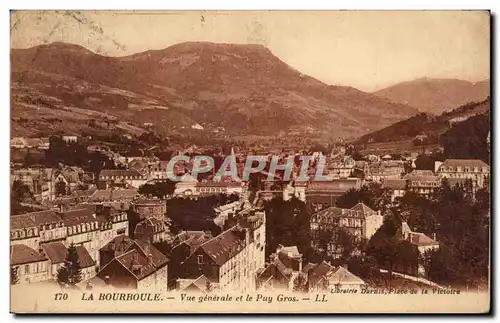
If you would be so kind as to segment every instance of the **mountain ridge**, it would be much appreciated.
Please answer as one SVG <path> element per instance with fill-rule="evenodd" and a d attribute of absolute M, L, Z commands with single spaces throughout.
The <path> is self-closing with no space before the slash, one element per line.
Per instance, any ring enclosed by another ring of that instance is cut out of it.
<path fill-rule="evenodd" d="M 292 127 L 313 127 L 318 131 L 334 137 L 358 135 L 403 119 L 416 113 L 415 109 L 407 105 L 395 103 L 348 86 L 328 85 L 291 67 L 262 45 L 226 44 L 199 42 L 188 42 L 174 45 L 164 49 L 152 50 L 121 57 L 110 57 L 97 54 L 79 45 L 56 43 L 29 48 L 11 50 L 11 71 L 13 90 L 13 116 L 20 110 L 25 111 L 30 109 L 26 101 L 51 101 L 44 108 L 58 110 L 63 106 L 72 109 L 83 109 L 113 115 L 122 121 L 139 123 L 152 122 L 159 132 L 168 133 L 196 123 L 208 129 L 223 127 L 230 135 L 245 134 L 259 134 L 272 135 L 281 130 L 286 130 Z"/>
<path fill-rule="evenodd" d="M 423 77 L 417 79 L 401 82 L 373 92 L 374 95 L 388 99 L 394 102 L 407 104 L 418 109 L 419 111 L 438 115 L 443 112 L 447 111 L 468 103 L 481 101 L 490 95 L 490 79 L 474 82 L 451 78 L 450 79 L 442 78 L 437 78 Z"/>

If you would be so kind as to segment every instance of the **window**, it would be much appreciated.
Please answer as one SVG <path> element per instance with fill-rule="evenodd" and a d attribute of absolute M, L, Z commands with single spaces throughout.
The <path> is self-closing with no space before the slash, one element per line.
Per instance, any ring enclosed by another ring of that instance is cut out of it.
<path fill-rule="evenodd" d="M 203 255 L 199 255 L 198 254 L 197 259 L 198 264 L 203 264 Z"/>
<path fill-rule="evenodd" d="M 25 265 L 25 269 L 24 272 L 25 270 L 25 274 L 29 274 L 30 272 L 30 268 L 29 264 L 27 265 Z"/>

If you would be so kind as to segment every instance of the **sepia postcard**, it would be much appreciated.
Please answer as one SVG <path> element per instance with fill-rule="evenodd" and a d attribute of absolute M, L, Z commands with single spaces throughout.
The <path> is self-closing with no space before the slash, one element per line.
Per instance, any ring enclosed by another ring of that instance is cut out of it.
<path fill-rule="evenodd" d="M 282 313 L 490 313 L 490 195 L 491 126 L 490 113 L 490 11 L 11 11 L 10 88 L 10 309 L 12 313 Z"/>

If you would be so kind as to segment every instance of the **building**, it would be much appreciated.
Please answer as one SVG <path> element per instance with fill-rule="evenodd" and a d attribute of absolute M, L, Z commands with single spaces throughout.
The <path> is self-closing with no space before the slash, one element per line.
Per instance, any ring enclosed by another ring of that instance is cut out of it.
<path fill-rule="evenodd" d="M 329 292 L 340 289 L 345 290 L 345 289 L 354 290 L 361 290 L 365 286 L 365 282 L 362 279 L 348 271 L 347 268 L 341 266 L 337 267 L 333 267 L 330 263 L 324 261 L 319 264 L 314 264 L 310 263 L 303 267 L 303 271 L 306 275 L 307 279 L 307 290 L 310 292 Z"/>
<path fill-rule="evenodd" d="M 328 174 L 329 177 L 334 178 L 349 178 L 353 176 L 353 174 L 355 166 L 355 161 L 350 156 L 346 156 L 340 161 L 335 161 L 329 164 L 327 168 Z"/>
<path fill-rule="evenodd" d="M 221 227 L 225 227 L 224 226 L 229 217 L 237 213 L 237 212 L 241 207 L 241 203 L 240 201 L 236 201 L 214 208 L 214 211 L 216 215 L 216 216 L 213 221 L 217 225 Z"/>
<path fill-rule="evenodd" d="M 41 254 L 47 256 L 49 263 L 49 278 L 53 279 L 57 279 L 57 274 L 58 270 L 62 267 L 66 258 L 68 254 L 68 249 L 63 243 L 59 242 L 53 242 L 41 245 Z M 76 247 L 78 257 L 78 262 L 80 266 L 82 275 L 81 277 L 83 282 L 95 276 L 96 272 L 96 263 L 87 250 L 84 246 L 80 245 Z"/>
<path fill-rule="evenodd" d="M 486 179 L 490 177 L 490 167 L 484 162 L 480 160 L 474 159 L 448 159 L 443 162 L 436 162 L 435 166 L 435 170 L 437 174 L 440 178 L 455 179 L 468 179 L 472 180 L 474 187 L 484 187 L 486 183 Z"/>
<path fill-rule="evenodd" d="M 149 174 L 150 178 L 155 179 L 167 179 L 171 176 L 171 172 L 168 167 L 169 162 L 167 161 L 159 161 L 153 165 L 150 170 Z"/>
<path fill-rule="evenodd" d="M 168 258 L 152 245 L 146 241 L 135 240 L 127 246 L 124 251 L 117 252 L 117 255 L 103 266 L 101 266 L 101 270 L 97 273 L 97 277 L 101 279 L 108 285 L 118 288 L 125 288 L 164 294 L 167 290 L 168 276 Z M 107 245 L 104 247 L 111 247 L 111 245 Z"/>
<path fill-rule="evenodd" d="M 182 176 L 180 181 L 176 183 L 176 187 L 173 194 L 176 196 L 201 196 L 206 195 L 225 194 L 229 195 L 234 194 L 242 195 L 245 191 L 245 184 L 241 182 L 223 181 L 211 181 L 199 182 L 189 174 L 187 173 Z"/>
<path fill-rule="evenodd" d="M 240 217 L 237 225 L 223 232 L 217 236 L 194 246 L 193 251 L 181 264 L 178 275 L 179 279 L 195 279 L 203 275 L 218 285 L 219 289 L 224 290 L 243 291 L 254 290 L 255 286 L 255 276 L 257 269 L 263 267 L 265 252 L 265 213 L 261 212 L 253 212 Z M 186 244 L 183 250 L 188 251 L 187 246 Z"/>
<path fill-rule="evenodd" d="M 359 189 L 362 185 L 362 180 L 358 178 L 348 178 L 346 179 L 336 179 L 329 181 L 311 181 L 306 188 L 306 202 L 309 208 L 312 212 L 316 212 L 325 207 L 333 206 L 338 198 L 350 189 Z"/>
<path fill-rule="evenodd" d="M 117 185 L 127 185 L 135 188 L 139 188 L 139 187 L 147 182 L 146 178 L 140 173 L 136 170 L 132 169 L 126 170 L 112 170 L 106 169 L 108 170 L 102 170 L 99 175 L 99 181 L 106 182 L 107 186 Z"/>
<path fill-rule="evenodd" d="M 270 262 L 258 270 L 256 281 L 256 290 L 282 290 L 293 291 L 297 282 L 299 276 L 302 270 L 302 254 L 300 254 L 296 246 L 291 246 L 285 247 L 280 244 L 277 248 L 276 253 L 270 254 Z"/>
<path fill-rule="evenodd" d="M 178 279 L 177 282 L 176 290 L 185 292 L 189 292 L 190 294 L 194 293 L 198 293 L 205 294 L 218 290 L 218 284 L 213 282 L 209 279 L 203 275 L 195 279 Z"/>
<path fill-rule="evenodd" d="M 49 278 L 49 265 L 47 257 L 34 249 L 22 244 L 10 245 L 10 263 L 11 271 L 16 273 L 17 279 L 17 284 L 26 284 L 48 280 Z"/>
<path fill-rule="evenodd" d="M 133 210 L 139 214 L 141 218 L 146 218 L 153 217 L 161 221 L 165 221 L 166 212 L 167 214 L 166 200 L 155 198 L 150 198 L 148 199 L 144 198 L 140 198 L 133 201 L 131 207 L 132 205 Z"/>
<path fill-rule="evenodd" d="M 69 143 L 77 143 L 78 139 L 78 136 L 72 135 L 63 135 L 61 138 L 64 142 Z"/>
<path fill-rule="evenodd" d="M 95 203 L 104 202 L 125 202 L 123 203 L 132 202 L 139 194 L 137 188 L 121 189 L 116 188 L 112 189 L 106 189 L 96 190 L 91 194 L 89 198 L 89 202 Z"/>
<path fill-rule="evenodd" d="M 383 181 L 382 186 L 383 188 L 387 188 L 391 193 L 391 202 L 395 202 L 397 198 L 402 198 L 406 192 L 406 183 L 407 183 L 405 179 L 387 179 Z"/>
<path fill-rule="evenodd" d="M 119 212 L 110 208 L 97 208 L 91 205 L 86 206 L 60 213 L 49 210 L 15 215 L 10 217 L 11 223 L 10 228 L 11 246 L 16 245 L 23 245 L 39 252 L 42 245 L 50 243 L 60 243 L 67 248 L 73 243 L 77 247 L 83 245 L 97 265 L 99 265 L 99 249 L 116 235 L 124 233 L 128 234 L 128 221 L 126 212 Z"/>
<path fill-rule="evenodd" d="M 306 191 L 308 183 L 307 181 L 297 181 L 295 180 L 285 185 L 283 189 L 283 198 L 285 201 L 289 200 L 294 197 L 304 202 L 306 201 Z"/>
<path fill-rule="evenodd" d="M 122 235 L 129 235 L 129 224 L 128 217 L 127 213 L 123 211 L 119 211 L 111 207 L 107 206 L 100 206 L 99 204 L 100 211 L 97 215 L 97 219 L 99 223 L 100 233 L 100 243 L 99 247 L 101 247 L 103 243 L 105 243 L 113 239 L 114 237 Z"/>
<path fill-rule="evenodd" d="M 332 233 L 332 238 L 326 247 L 329 254 L 335 257 L 340 257 L 343 250 L 341 246 L 337 245 L 337 239 L 339 239 L 339 229 L 340 229 L 358 239 L 370 239 L 373 235 L 383 223 L 383 217 L 380 213 L 373 210 L 362 203 L 359 203 L 350 209 L 344 209 L 336 207 L 330 207 L 322 210 L 316 213 L 311 216 L 310 224 L 312 241 L 312 246 L 317 249 L 325 248 L 319 244 L 324 232 L 328 232 Z"/>
<path fill-rule="evenodd" d="M 396 179 L 401 178 L 401 176 L 404 172 L 404 161 L 382 161 L 380 162 L 366 163 L 364 167 L 364 180 L 371 181 L 380 183 L 387 179 Z"/>
<path fill-rule="evenodd" d="M 234 194 L 240 195 L 244 193 L 245 189 L 245 185 L 240 182 L 224 182 L 209 181 L 205 182 L 200 182 L 196 183 L 195 190 L 195 195 L 208 195 L 221 194 L 225 194 L 229 195 Z"/>
<path fill-rule="evenodd" d="M 434 250 L 439 248 L 439 242 L 435 240 L 435 234 L 433 239 L 422 233 L 412 231 L 406 222 L 403 222 L 401 226 L 400 233 L 402 239 L 407 240 L 412 244 L 416 246 L 421 254 L 422 254 L 430 250 Z"/>
<path fill-rule="evenodd" d="M 22 244 L 35 250 L 39 250 L 39 244 L 48 242 L 66 240 L 67 232 L 63 219 L 54 211 L 47 210 L 47 211 L 32 212 L 19 215 L 14 215 L 10 217 L 10 233 L 11 245 Z"/>
<path fill-rule="evenodd" d="M 406 182 L 406 189 L 425 196 L 429 196 L 437 189 L 441 186 L 441 179 L 437 176 L 430 170 L 415 170 L 403 177 Z"/>
<path fill-rule="evenodd" d="M 136 225 L 134 232 L 134 237 L 140 240 L 146 241 L 150 243 L 156 243 L 163 242 L 168 240 L 173 237 L 164 222 L 154 217 L 148 217 Z"/>

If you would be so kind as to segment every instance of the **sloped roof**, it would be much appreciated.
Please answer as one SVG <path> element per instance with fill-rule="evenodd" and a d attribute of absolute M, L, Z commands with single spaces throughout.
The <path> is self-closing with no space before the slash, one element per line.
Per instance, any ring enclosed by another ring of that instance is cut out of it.
<path fill-rule="evenodd" d="M 394 190 L 402 190 L 406 188 L 406 180 L 402 179 L 385 179 L 382 185 L 387 188 Z"/>
<path fill-rule="evenodd" d="M 363 217 L 365 217 L 370 214 L 376 213 L 378 213 L 363 203 L 361 202 L 360 202 L 350 209 L 353 210 L 361 212 L 363 215 Z"/>
<path fill-rule="evenodd" d="M 129 189 L 119 189 L 111 191 L 111 195 L 110 199 L 113 200 L 128 199 L 132 199 L 138 195 L 138 190 L 135 188 L 131 188 Z"/>
<path fill-rule="evenodd" d="M 115 258 L 118 262 L 126 268 L 135 276 L 137 280 L 141 280 L 150 275 L 156 271 L 160 268 L 167 264 L 168 260 L 161 252 L 156 253 L 152 252 L 152 262 L 149 261 L 149 257 L 145 255 L 140 251 L 136 249 L 130 249 L 130 250 L 122 254 Z M 156 249 L 152 246 L 150 247 Z"/>
<path fill-rule="evenodd" d="M 410 242 L 415 245 L 419 246 L 423 246 L 436 245 L 439 243 L 437 242 L 426 235 L 422 233 L 411 232 L 410 235 Z"/>
<path fill-rule="evenodd" d="M 27 213 L 18 215 L 14 215 L 10 217 L 11 225 L 11 229 L 22 229 L 37 226 L 49 224 L 62 222 L 62 218 L 55 212 L 50 210 L 40 211 Z"/>
<path fill-rule="evenodd" d="M 109 176 L 122 177 L 129 176 L 138 177 L 142 177 L 141 173 L 134 169 L 121 170 L 119 169 L 105 169 L 100 172 L 99 176 Z"/>
<path fill-rule="evenodd" d="M 60 242 L 55 242 L 51 243 L 41 244 L 41 246 L 45 254 L 52 264 L 56 264 L 63 263 L 67 256 L 68 252 L 68 248 Z M 81 268 L 85 268 L 95 266 L 96 262 L 93 260 L 88 251 L 84 246 L 78 245 L 80 246 L 75 246 L 77 253 L 78 257 L 78 261 Z"/>
<path fill-rule="evenodd" d="M 228 230 L 202 244 L 199 248 L 202 248 L 209 257 L 218 265 L 222 265 L 241 251 L 242 247 L 243 249 L 242 241 L 232 230 Z"/>
<path fill-rule="evenodd" d="M 202 275 L 196 279 L 189 284 L 184 287 L 183 289 L 190 289 L 192 288 L 197 289 L 201 291 L 206 291 L 206 289 L 207 283 L 211 283 L 211 282 L 206 276 Z"/>
<path fill-rule="evenodd" d="M 33 249 L 23 244 L 16 244 L 10 246 L 10 262 L 11 266 L 14 265 L 19 265 L 47 260 L 47 257 L 46 257 Z"/>
<path fill-rule="evenodd" d="M 84 223 L 88 223 L 92 222 L 97 221 L 97 218 L 91 209 L 86 208 L 82 208 L 80 209 L 74 210 L 70 210 L 63 213 L 62 216 L 64 222 L 66 226 L 71 226 Z"/>
<path fill-rule="evenodd" d="M 361 183 L 359 179 L 336 179 L 329 181 L 311 181 L 307 187 L 306 191 L 318 191 L 339 192 L 345 192 L 352 188 L 359 188 Z"/>
<path fill-rule="evenodd" d="M 127 248 L 133 241 L 129 236 L 122 234 L 115 237 L 100 249 L 100 251 L 125 251 Z"/>
<path fill-rule="evenodd" d="M 67 248 L 60 242 L 54 242 L 50 243 L 42 244 L 41 247 L 48 258 L 52 264 L 57 264 L 62 263 L 65 261 L 67 254 Z"/>
<path fill-rule="evenodd" d="M 489 167 L 486 163 L 481 160 L 477 159 L 446 159 L 441 165 L 440 167 Z"/>
<path fill-rule="evenodd" d="M 134 231 L 134 234 L 151 234 L 151 235 L 158 232 L 165 231 L 165 224 L 161 221 L 156 218 L 152 217 L 148 217 L 137 224 Z"/>
<path fill-rule="evenodd" d="M 308 273 L 308 281 L 310 286 L 314 286 L 328 274 L 329 272 L 334 270 L 334 267 L 324 261 L 321 263 L 316 265 L 308 270 L 307 275 Z"/>
<path fill-rule="evenodd" d="M 86 268 L 97 265 L 95 264 L 97 263 L 93 260 L 88 251 L 84 246 L 80 245 L 75 247 L 78 255 L 78 261 L 80 265 L 81 268 Z"/>
<path fill-rule="evenodd" d="M 340 266 L 336 268 L 334 272 L 330 275 L 329 276 L 329 280 L 335 282 L 339 284 L 365 284 L 365 283 L 362 279 L 357 276 L 353 274 L 345 268 Z"/>

